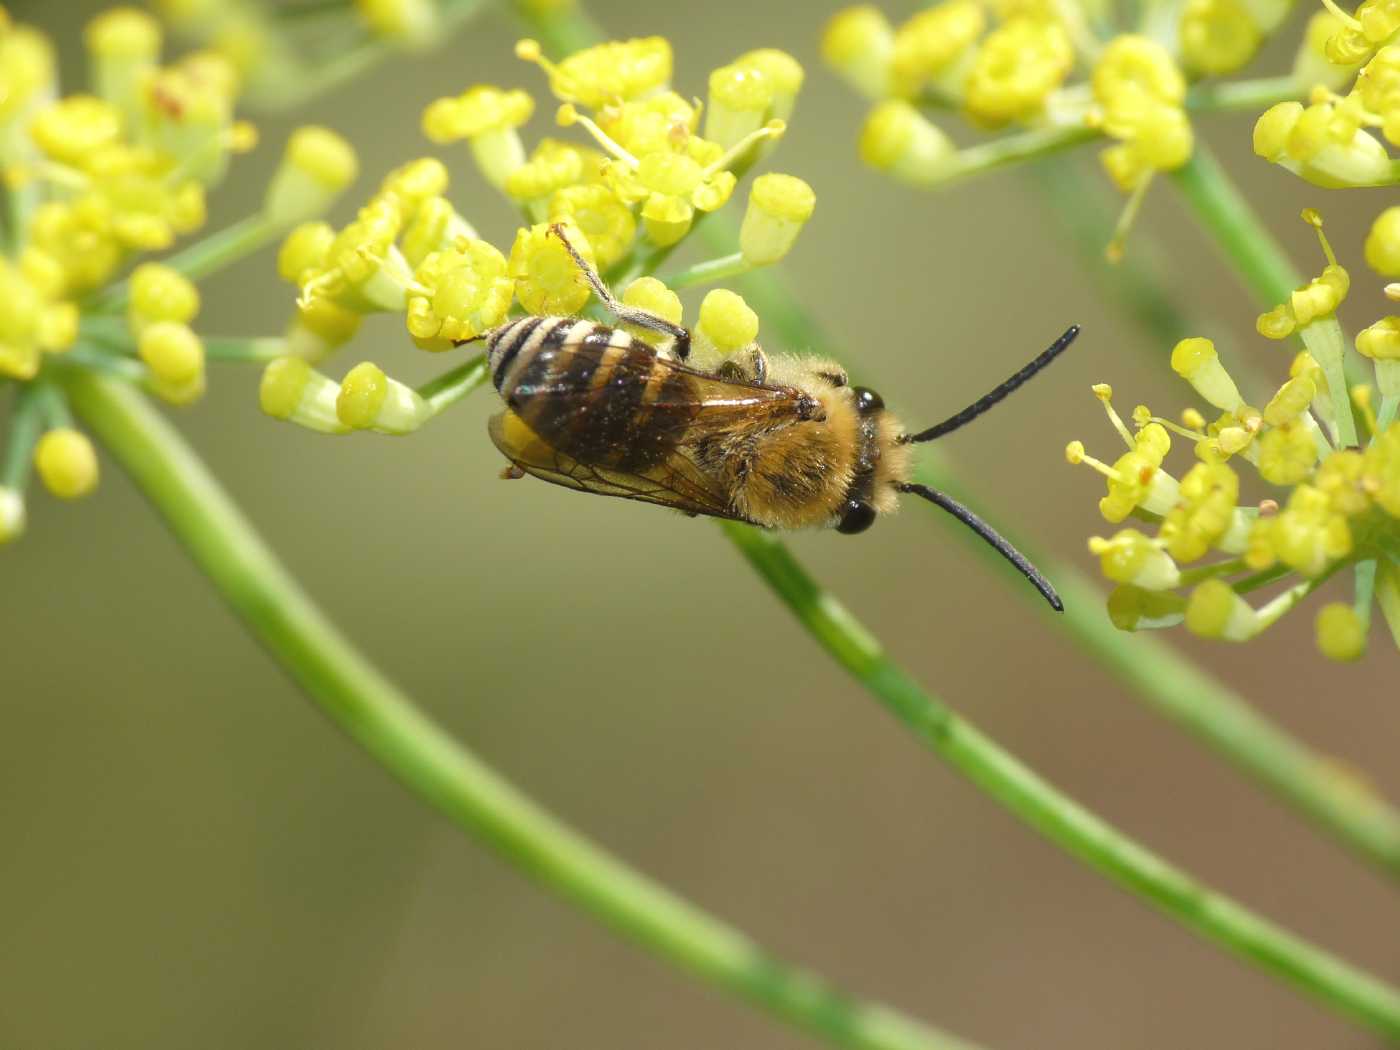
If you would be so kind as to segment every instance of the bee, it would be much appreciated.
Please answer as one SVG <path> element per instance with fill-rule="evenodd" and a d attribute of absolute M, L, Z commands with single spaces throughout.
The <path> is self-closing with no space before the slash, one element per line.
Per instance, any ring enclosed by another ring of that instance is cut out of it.
<path fill-rule="evenodd" d="M 866 531 L 880 515 L 894 511 L 902 494 L 916 495 L 953 514 L 1015 566 L 1058 612 L 1064 605 L 1052 586 L 1024 556 L 968 508 L 939 491 L 912 481 L 912 447 L 959 429 L 994 406 L 1066 350 L 1080 330 L 1074 325 L 1022 370 L 962 411 L 923 431 L 908 434 L 873 390 L 849 384 L 846 371 L 835 362 L 792 355 L 767 355 L 756 343 L 712 371 L 689 366 L 691 334 L 686 328 L 618 301 L 557 225 L 552 227 L 597 297 L 619 321 L 659 334 L 658 348 L 618 327 L 576 317 L 524 317 L 483 333 L 490 375 L 507 408 L 489 423 L 490 438 L 511 464 L 502 476 L 518 478 L 527 474 L 575 490 L 659 504 L 681 511 L 779 529 L 830 527 L 849 535 Z"/>

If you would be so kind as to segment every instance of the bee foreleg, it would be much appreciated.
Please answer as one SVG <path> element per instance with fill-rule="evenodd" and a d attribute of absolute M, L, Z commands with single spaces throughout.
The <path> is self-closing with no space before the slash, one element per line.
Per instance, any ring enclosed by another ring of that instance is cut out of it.
<path fill-rule="evenodd" d="M 513 463 L 502 469 L 499 476 L 503 480 L 516 480 L 521 479 L 526 476 L 526 472 L 516 464 Z"/>
<path fill-rule="evenodd" d="M 575 264 L 598 298 L 612 314 L 621 321 L 664 334 L 674 340 L 672 352 L 678 360 L 685 361 L 689 355 L 691 336 L 689 330 L 648 311 L 629 306 L 616 298 L 597 272 L 579 253 L 569 240 L 561 225 L 556 223 L 550 226 L 550 230 L 561 242 Z"/>

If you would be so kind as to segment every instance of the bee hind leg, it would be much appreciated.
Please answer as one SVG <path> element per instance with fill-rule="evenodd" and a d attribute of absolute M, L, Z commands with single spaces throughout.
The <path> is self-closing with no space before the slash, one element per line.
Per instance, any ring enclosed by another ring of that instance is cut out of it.
<path fill-rule="evenodd" d="M 599 299 L 611 313 L 621 321 L 664 334 L 674 340 L 672 351 L 679 360 L 684 361 L 689 355 L 691 334 L 687 329 L 648 311 L 629 306 L 616 298 L 597 272 L 581 255 L 570 241 L 562 226 L 557 223 L 550 226 L 550 232 L 558 238 L 583 276 Z"/>

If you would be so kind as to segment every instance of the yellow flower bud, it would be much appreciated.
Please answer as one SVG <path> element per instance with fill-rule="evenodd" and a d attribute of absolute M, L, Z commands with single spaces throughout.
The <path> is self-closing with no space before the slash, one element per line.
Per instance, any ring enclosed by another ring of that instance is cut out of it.
<path fill-rule="evenodd" d="M 89 95 L 70 95 L 43 109 L 30 124 L 29 133 L 37 146 L 52 159 L 81 168 L 95 154 L 118 141 L 122 132 L 122 116 L 114 106 L 104 100 Z"/>
<path fill-rule="evenodd" d="M 1305 108 L 1300 102 L 1287 101 L 1273 105 L 1261 115 L 1256 122 L 1253 133 L 1253 149 L 1256 154 L 1273 163 L 1280 162 L 1286 155 L 1290 136 L 1302 117 Z"/>
<path fill-rule="evenodd" d="M 1171 368 L 1191 384 L 1198 394 L 1215 407 L 1231 412 L 1244 404 L 1237 387 L 1220 362 L 1213 343 L 1206 338 L 1195 337 L 1181 340 L 1172 351 Z"/>
<path fill-rule="evenodd" d="M 1366 646 L 1366 631 L 1353 606 L 1335 602 L 1324 605 L 1318 612 L 1315 622 L 1316 641 L 1319 651 L 1330 660 L 1341 662 L 1355 661 L 1364 654 Z"/>
<path fill-rule="evenodd" d="M 1203 75 L 1222 75 L 1236 72 L 1254 57 L 1263 39 L 1263 33 L 1249 8 L 1240 0 L 1188 0 L 1182 13 L 1179 29 L 1181 51 L 1186 64 L 1192 70 Z"/>
<path fill-rule="evenodd" d="M 915 98 L 927 85 L 968 56 L 986 27 L 987 15 L 982 5 L 971 0 L 946 0 L 914 15 L 895 32 L 892 68 L 895 90 L 904 97 Z"/>
<path fill-rule="evenodd" d="M 156 392 L 162 395 L 173 394 L 183 403 L 194 398 L 187 396 L 196 385 L 202 393 L 205 364 L 204 346 L 195 333 L 185 324 L 172 321 L 161 321 L 146 326 L 138 341 L 138 354 L 151 371 L 156 383 Z"/>
<path fill-rule="evenodd" d="M 543 139 L 536 148 L 527 162 L 510 172 L 504 183 L 505 194 L 515 201 L 525 203 L 550 197 L 557 190 L 582 182 L 587 167 L 584 152 L 571 144 L 552 139 Z"/>
<path fill-rule="evenodd" d="M 328 377 L 312 369 L 304 360 L 294 357 L 284 357 L 270 363 L 264 371 L 260 386 L 260 404 L 263 411 L 274 418 L 291 422 L 322 433 L 344 434 L 350 431 L 339 419 L 335 408 L 340 386 Z"/>
<path fill-rule="evenodd" d="M 78 499 L 94 490 L 98 480 L 99 468 L 95 450 L 90 440 L 81 432 L 68 427 L 60 427 L 48 431 L 39 439 L 34 451 L 34 465 L 41 480 L 51 493 L 62 499 Z"/>
<path fill-rule="evenodd" d="M 432 0 L 356 0 L 356 6 L 359 13 L 376 35 L 398 40 L 414 46 L 420 46 L 432 43 L 439 24 L 437 9 Z"/>
<path fill-rule="evenodd" d="M 1157 544 L 1139 531 L 1130 528 L 1121 530 L 1108 540 L 1097 537 L 1090 538 L 1089 550 L 1100 558 L 1101 569 L 1105 577 L 1115 582 L 1157 591 L 1174 589 L 1180 582 L 1180 573 L 1171 556 Z"/>
<path fill-rule="evenodd" d="M 323 269 L 327 264 L 331 248 L 336 238 L 336 232 L 327 222 L 314 221 L 301 224 L 294 228 L 284 241 L 279 251 L 277 262 L 278 272 L 282 279 L 299 286 L 304 283 L 310 273 Z"/>
<path fill-rule="evenodd" d="M 706 347 L 711 347 L 724 356 L 752 344 L 758 335 L 759 321 L 757 315 L 737 293 L 724 289 L 716 289 L 709 292 L 702 301 L 695 333 L 699 342 Z"/>
<path fill-rule="evenodd" d="M 658 279 L 649 275 L 635 280 L 628 285 L 622 296 L 622 301 L 627 305 L 641 309 L 678 325 L 682 323 L 683 309 L 679 296 Z M 626 328 L 631 335 L 656 346 L 669 338 L 651 329 L 646 329 L 628 324 Z"/>
<path fill-rule="evenodd" d="M 100 96 L 129 115 L 135 113 L 137 92 L 145 74 L 154 68 L 161 50 L 162 36 L 159 22 L 149 14 L 131 7 L 110 8 L 89 22 L 85 31 L 85 42 L 91 58 L 93 85 Z"/>
<path fill-rule="evenodd" d="M 706 110 L 705 137 L 728 149 L 764 124 L 773 106 L 775 91 L 766 74 L 757 68 L 736 63 L 712 71 L 709 80 L 709 98 Z"/>
<path fill-rule="evenodd" d="M 1400 317 L 1388 316 L 1361 331 L 1356 337 L 1356 349 L 1364 356 L 1377 361 L 1393 361 L 1400 360 Z"/>
<path fill-rule="evenodd" d="M 1388 277 L 1400 277 L 1400 206 L 1392 206 L 1381 212 L 1373 222 L 1364 245 L 1364 253 L 1367 264 L 1380 275 Z"/>
<path fill-rule="evenodd" d="M 1288 379 L 1266 406 L 1263 414 L 1265 422 L 1272 426 L 1280 426 L 1295 420 L 1305 412 L 1316 395 L 1316 387 L 1311 375 L 1305 374 Z"/>
<path fill-rule="evenodd" d="M 1162 628 L 1178 625 L 1183 621 L 1186 601 L 1176 593 L 1150 591 L 1129 585 L 1119 585 L 1110 592 L 1107 605 L 1110 619 L 1116 628 L 1125 631 Z"/>
<path fill-rule="evenodd" d="M 55 61 L 51 46 L 43 34 L 27 26 L 12 26 L 0 36 L 0 124 L 10 124 L 40 104 L 55 87 Z"/>
<path fill-rule="evenodd" d="M 281 163 L 269 184 L 264 200 L 264 213 L 271 221 L 288 225 L 315 217 L 328 209 L 357 176 L 358 164 L 354 150 L 341 136 L 324 127 L 306 126 L 299 129 L 290 137 Z"/>
<path fill-rule="evenodd" d="M 746 52 L 736 60 L 735 65 L 756 69 L 766 77 L 772 89 L 772 98 L 767 118 L 789 119 L 794 109 L 796 100 L 805 79 L 805 73 L 800 63 L 787 52 L 772 48 L 763 48 Z"/>
<path fill-rule="evenodd" d="M 1188 629 L 1202 637 L 1232 641 L 1244 641 L 1255 636 L 1262 628 L 1256 611 L 1224 582 L 1217 579 L 1209 579 L 1198 585 L 1192 592 L 1187 605 L 1185 622 Z"/>
<path fill-rule="evenodd" d="M 917 185 L 933 181 L 946 167 L 946 162 L 957 151 L 948 136 L 926 118 L 909 102 L 891 99 L 877 104 L 866 119 L 859 141 L 859 153 L 865 163 L 904 182 Z"/>
<path fill-rule="evenodd" d="M 758 177 L 753 182 L 740 233 L 740 250 L 745 260 L 755 266 L 772 264 L 786 256 L 791 249 L 803 225 L 810 219 L 815 207 L 815 195 L 808 183 L 791 175 L 768 173 Z"/>
<path fill-rule="evenodd" d="M 424 157 L 410 162 L 398 168 L 385 178 L 380 188 L 380 196 L 393 202 L 399 209 L 405 223 L 410 222 L 425 201 L 440 197 L 448 188 L 449 176 L 446 166 L 436 158 Z"/>
<path fill-rule="evenodd" d="M 128 312 L 129 323 L 134 331 L 139 333 L 147 324 L 166 321 L 184 324 L 193 320 L 200 308 L 200 295 L 194 283 L 174 269 L 157 263 L 147 263 L 138 267 L 131 276 Z"/>
<path fill-rule="evenodd" d="M 372 429 L 381 433 L 400 435 L 414 431 L 433 416 L 432 410 L 424 399 L 413 389 L 389 377 L 377 366 L 370 362 L 364 362 L 350 371 L 342 382 L 336 402 L 337 415 L 341 423 L 353 429 Z"/>
<path fill-rule="evenodd" d="M 861 5 L 840 10 L 827 24 L 822 37 L 822 55 L 827 64 L 859 92 L 872 99 L 881 98 L 890 93 L 892 64 L 895 47 L 895 33 L 884 14 L 874 5 Z"/>

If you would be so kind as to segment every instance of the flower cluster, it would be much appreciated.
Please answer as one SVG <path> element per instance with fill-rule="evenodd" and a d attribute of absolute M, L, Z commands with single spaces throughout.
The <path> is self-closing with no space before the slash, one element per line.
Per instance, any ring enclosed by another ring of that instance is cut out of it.
<path fill-rule="evenodd" d="M 268 366 L 261 389 L 262 407 L 271 415 L 328 434 L 363 430 L 400 435 L 418 428 L 454 399 L 471 365 L 416 390 L 389 377 L 374 363 L 361 363 L 338 382 L 313 367 L 352 338 L 362 317 L 373 312 L 401 313 L 414 344 L 427 351 L 450 350 L 521 314 L 568 316 L 584 312 L 593 293 L 554 228 L 618 288 L 625 302 L 681 323 L 683 312 L 677 289 L 731 276 L 783 259 L 814 210 L 815 196 L 808 184 L 792 175 L 768 172 L 751 181 L 736 253 L 702 263 L 664 282 L 652 273 L 701 220 L 730 201 L 741 178 L 782 135 L 802 82 L 803 70 L 791 56 L 776 50 L 751 51 L 711 74 L 708 104 L 689 101 L 671 88 L 673 54 L 667 40 L 655 37 L 606 43 L 551 62 L 534 41 L 521 41 L 516 53 L 542 69 L 557 100 L 556 124 L 583 129 L 587 137 L 545 137 L 527 147 L 520 130 L 534 116 L 535 100 L 523 90 L 481 84 L 427 105 L 422 117 L 423 134 L 437 144 L 465 143 L 481 176 L 526 218 L 510 244 L 497 246 L 482 237 L 448 197 L 448 168 L 432 157 L 416 159 L 391 172 L 351 222 L 338 229 L 314 220 L 300 225 L 287 237 L 278 260 L 281 274 L 301 291 L 286 354 Z M 754 342 L 758 319 L 735 293 L 717 288 L 706 296 L 696 317 L 694 349 L 700 356 L 730 354 Z"/>
<path fill-rule="evenodd" d="M 67 378 L 88 367 L 128 379 L 172 404 L 188 404 L 205 389 L 205 343 L 192 327 L 201 304 L 197 288 L 178 262 L 142 261 L 205 225 L 205 195 L 221 181 L 233 155 L 256 145 L 255 130 L 233 114 L 241 83 L 237 70 L 220 54 L 198 50 L 162 66 L 162 31 L 156 19 L 133 8 L 114 8 L 95 18 L 85 29 L 91 91 L 60 94 L 52 45 L 41 33 L 0 14 L 0 168 L 7 206 L 4 249 L 0 269 L 0 378 L 16 390 L 0 474 L 0 542 L 15 538 L 25 527 L 25 490 L 32 470 L 52 493 L 66 500 L 82 496 L 96 485 L 98 462 L 91 440 L 74 427 L 63 391 Z M 354 176 L 354 157 L 337 137 L 320 129 L 304 129 L 294 139 L 268 193 L 265 208 L 242 228 L 249 244 L 327 207 Z"/>
<path fill-rule="evenodd" d="M 1346 25 L 1342 17 L 1323 11 L 1311 20 L 1291 76 L 1190 90 L 1193 81 L 1230 76 L 1248 64 L 1286 16 L 1290 0 L 1189 0 L 1179 5 L 1142 4 L 1136 25 L 1116 26 L 1106 6 L 1087 0 L 941 0 L 895 27 L 876 6 L 863 5 L 842 10 L 827 24 L 822 51 L 831 67 L 874 103 L 861 133 L 860 152 L 867 164 L 900 180 L 924 188 L 1102 136 L 1114 141 L 1099 154 L 1107 175 L 1129 199 L 1110 255 L 1115 255 L 1155 174 L 1180 170 L 1193 156 L 1195 137 L 1188 111 L 1232 107 L 1254 97 L 1303 98 L 1312 87 L 1329 93 L 1347 76 L 1327 59 L 1328 40 Z M 959 149 L 938 119 L 949 111 L 960 112 L 974 132 L 1010 130 Z M 1320 149 L 1322 130 L 1314 127 L 1311 143 Z M 1334 137 L 1344 133 L 1340 126 L 1325 131 Z"/>
<path fill-rule="evenodd" d="M 440 41 L 456 24 L 483 5 L 442 0 L 322 0 L 313 3 L 282 0 L 154 0 L 154 7 L 177 34 L 222 56 L 235 67 L 254 105 L 283 108 L 337 84 L 363 70 L 369 62 L 389 52 L 424 49 Z"/>
<path fill-rule="evenodd" d="M 1070 463 L 1090 465 L 1107 479 L 1107 493 L 1099 504 L 1102 517 L 1115 525 L 1131 517 L 1156 535 L 1131 526 L 1089 542 L 1105 576 L 1117 585 L 1109 600 L 1110 616 L 1126 631 L 1184 623 L 1198 635 L 1240 642 L 1256 637 L 1340 570 L 1351 568 L 1355 577 L 1354 602 L 1323 605 L 1316 619 L 1317 645 L 1331 659 L 1356 659 L 1364 650 L 1372 603 L 1378 604 L 1400 646 L 1400 351 L 1400 318 L 1390 318 L 1358 335 L 1356 348 L 1375 363 L 1375 383 L 1348 386 L 1343 367 L 1344 338 L 1335 314 L 1349 291 L 1350 276 L 1334 257 L 1315 212 L 1303 217 L 1317 228 L 1328 262 L 1320 274 L 1256 321 L 1259 334 L 1278 341 L 1297 334 L 1307 348 L 1293 359 L 1288 378 L 1268 399 L 1250 405 L 1207 338 L 1184 339 L 1172 350 L 1171 367 L 1210 409 L 1209 416 L 1192 406 L 1173 421 L 1139 405 L 1132 414 L 1132 430 L 1113 409 L 1111 388 L 1094 388 L 1128 450 L 1110 464 L 1091 457 L 1077 440 L 1065 450 Z M 1174 437 L 1188 441 L 1196 463 L 1178 477 L 1164 465 Z M 1263 484 L 1259 499 L 1247 499 L 1241 474 L 1247 465 Z M 1246 595 L 1272 585 L 1280 591 L 1261 606 L 1252 605 Z M 1371 406 L 1375 390 L 1382 396 L 1379 414 Z"/>

